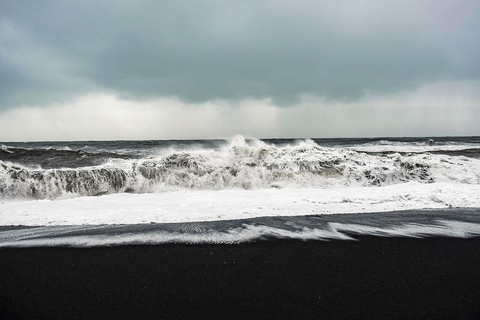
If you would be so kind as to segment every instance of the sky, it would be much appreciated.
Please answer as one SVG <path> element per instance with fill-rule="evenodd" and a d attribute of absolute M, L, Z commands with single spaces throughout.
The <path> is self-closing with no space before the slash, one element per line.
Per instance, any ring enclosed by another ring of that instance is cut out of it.
<path fill-rule="evenodd" d="M 394 0 L 390 1 L 320 0 L 199 0 L 191 1 L 137 0 L 75 1 L 53 0 L 0 0 L 0 141 L 151 139 L 193 139 L 228 138 L 238 134 L 254 138 L 299 138 L 480 135 L 480 0 Z"/>

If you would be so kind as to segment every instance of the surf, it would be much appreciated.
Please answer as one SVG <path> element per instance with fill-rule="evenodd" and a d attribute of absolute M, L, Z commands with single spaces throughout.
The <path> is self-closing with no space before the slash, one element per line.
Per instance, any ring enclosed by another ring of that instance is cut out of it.
<path fill-rule="evenodd" d="M 299 188 L 372 187 L 385 186 L 415 181 L 423 184 L 442 182 L 476 185 L 480 183 L 480 159 L 462 156 L 454 156 L 442 153 L 420 152 L 364 152 L 350 148 L 329 148 L 320 146 L 311 139 L 301 140 L 293 144 L 276 145 L 257 140 L 247 141 L 240 135 L 225 145 L 215 148 L 193 148 L 181 150 L 170 148 L 142 157 L 133 154 L 117 153 L 113 150 L 96 153 L 68 150 L 43 151 L 55 158 L 66 158 L 65 165 L 44 168 L 40 165 L 33 166 L 0 159 L 0 198 L 5 199 L 59 199 L 83 196 L 95 196 L 118 193 L 149 193 L 184 190 L 262 189 L 275 188 Z M 71 155 L 82 158 L 90 158 L 85 165 L 71 166 Z M 16 153 L 19 149 L 7 149 L 8 154 Z M 97 165 L 91 165 L 90 161 L 98 161 Z"/>

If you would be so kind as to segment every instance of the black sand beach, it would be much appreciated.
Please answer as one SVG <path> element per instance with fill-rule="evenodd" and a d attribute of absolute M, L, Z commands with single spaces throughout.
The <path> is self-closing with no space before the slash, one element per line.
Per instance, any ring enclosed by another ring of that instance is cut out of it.
<path fill-rule="evenodd" d="M 480 238 L 465 239 L 449 238 L 395 238 L 362 236 L 356 241 L 324 241 L 268 240 L 239 244 L 170 244 L 146 246 L 122 246 L 87 248 L 0 248 L 0 319 L 244 319 L 480 319 Z"/>

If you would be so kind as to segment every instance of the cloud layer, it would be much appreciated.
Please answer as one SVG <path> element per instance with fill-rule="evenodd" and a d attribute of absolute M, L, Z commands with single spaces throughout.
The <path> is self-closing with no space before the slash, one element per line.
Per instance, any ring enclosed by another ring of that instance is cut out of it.
<path fill-rule="evenodd" d="M 15 1 L 0 1 L 0 117 L 6 119 L 16 112 L 34 113 L 59 108 L 60 114 L 71 106 L 87 100 L 94 104 L 105 103 L 105 97 L 115 97 L 117 105 L 89 111 L 88 106 L 82 106 L 84 115 L 105 112 L 115 120 L 126 103 L 139 110 L 150 104 L 158 114 L 166 110 L 151 101 L 168 101 L 172 112 L 186 113 L 175 121 L 181 126 L 187 117 L 194 120 L 199 109 L 210 113 L 213 120 L 234 113 L 238 118 L 247 104 L 256 112 L 266 109 L 275 122 L 283 115 L 298 110 L 290 116 L 300 121 L 307 101 L 313 115 L 322 116 L 345 106 L 353 114 L 376 112 L 378 119 L 389 106 L 374 111 L 370 105 L 388 97 L 414 94 L 423 88 L 449 83 L 458 93 L 441 97 L 448 100 L 449 108 L 464 108 L 452 103 L 452 99 L 459 99 L 472 105 L 469 110 L 477 116 L 480 100 L 472 100 L 471 88 L 479 89 L 480 71 L 480 2 L 473 0 L 439 0 L 378 2 L 373 0 L 357 1 L 258 0 L 228 1 L 211 0 L 185 1 L 90 1 L 33 0 Z M 297 136 L 312 133 L 291 122 L 284 130 L 272 132 L 252 129 L 252 133 L 272 136 L 281 133 Z M 374 134 L 366 124 L 365 131 L 328 131 L 328 135 Z M 241 129 L 256 128 L 256 117 L 247 117 Z M 362 116 L 355 125 L 354 116 L 346 115 L 352 122 L 338 126 L 361 126 Z M 422 105 L 435 98 L 422 96 L 424 100 L 410 103 Z M 204 135 L 225 134 L 228 130 L 219 129 Z M 189 135 L 204 133 L 199 129 Z M 160 138 L 152 128 L 151 135 Z M 380 134 L 394 134 L 391 130 Z"/>
<path fill-rule="evenodd" d="M 189 1 L 82 1 L 70 2 L 51 0 L 47 1 L 7 1 L 2 8 L 0 31 L 1 49 L 1 103 L 3 107 L 54 101 L 66 96 L 82 94 L 94 90 L 109 92 L 136 99 L 163 96 L 175 96 L 185 101 L 200 102 L 216 99 L 272 98 L 278 104 L 296 103 L 302 94 L 313 94 L 335 100 L 357 99 L 367 93 L 384 93 L 416 87 L 424 82 L 478 77 L 480 69 L 478 59 L 480 41 L 477 35 L 480 25 L 478 2 L 465 0 L 456 2 L 446 1 L 403 1 L 380 4 L 376 1 L 318 1 L 232 1 L 227 2 L 209 0 Z"/>

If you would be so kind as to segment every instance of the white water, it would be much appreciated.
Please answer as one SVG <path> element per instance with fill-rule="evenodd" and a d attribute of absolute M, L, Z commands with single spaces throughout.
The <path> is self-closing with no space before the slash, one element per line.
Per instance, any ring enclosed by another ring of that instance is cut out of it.
<path fill-rule="evenodd" d="M 189 190 L 159 193 L 135 194 L 124 193 L 107 195 L 99 197 L 82 197 L 58 200 L 0 201 L 0 225 L 22 225 L 31 226 L 56 225 L 117 224 L 167 223 L 176 222 L 194 222 L 239 219 L 266 216 L 299 216 L 303 215 L 378 212 L 435 208 L 462 207 L 480 207 L 480 185 L 439 182 L 426 184 L 412 181 L 411 182 L 379 187 L 292 188 L 247 190 L 241 189 L 215 190 Z"/>
<path fill-rule="evenodd" d="M 328 188 L 385 186 L 405 183 L 411 181 L 427 183 L 436 182 L 471 184 L 476 185 L 480 184 L 480 159 L 429 153 L 404 155 L 398 153 L 381 156 L 370 155 L 346 149 L 321 148 L 311 140 L 302 141 L 293 146 L 275 147 L 256 140 L 248 145 L 242 137 L 237 137 L 231 144 L 220 150 L 208 150 L 204 149 L 181 152 L 176 151 L 150 158 L 133 160 L 113 159 L 100 166 L 76 168 L 34 169 L 0 161 L 0 198 L 9 199 L 56 199 L 126 192 L 141 193 L 186 190 L 211 190 L 283 188 Z"/>
<path fill-rule="evenodd" d="M 391 154 L 380 156 L 365 154 L 360 151 L 392 150 L 392 146 L 375 145 L 351 148 L 322 148 L 310 140 L 301 141 L 291 146 L 273 146 L 257 140 L 246 143 L 243 137 L 236 137 L 230 144 L 218 149 L 193 148 L 182 151 L 169 149 L 142 159 L 113 159 L 99 166 L 78 168 L 34 169 L 12 163 L 0 161 L 0 225 L 24 225 L 28 226 L 61 225 L 126 224 L 215 221 L 268 216 L 290 216 L 395 211 L 457 207 L 464 208 L 472 207 L 480 208 L 480 159 L 440 154 Z M 420 152 L 436 150 L 437 146 L 418 145 L 411 151 Z M 405 153 L 411 145 L 398 144 L 398 151 Z"/>

